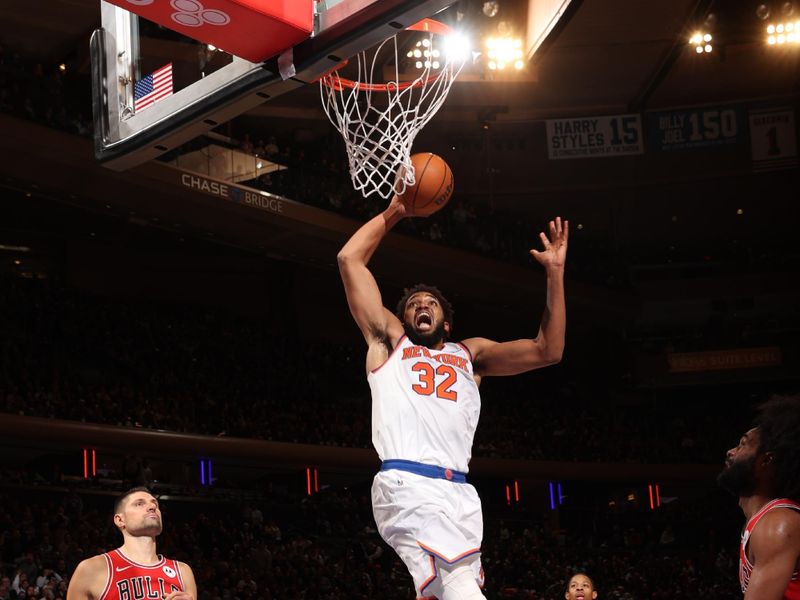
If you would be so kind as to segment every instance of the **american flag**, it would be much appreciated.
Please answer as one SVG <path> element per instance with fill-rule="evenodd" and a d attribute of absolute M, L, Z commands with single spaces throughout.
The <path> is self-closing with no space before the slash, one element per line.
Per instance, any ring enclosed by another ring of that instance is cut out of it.
<path fill-rule="evenodd" d="M 134 112 L 138 112 L 150 106 L 173 93 L 172 72 L 172 63 L 169 63 L 134 83 Z"/>

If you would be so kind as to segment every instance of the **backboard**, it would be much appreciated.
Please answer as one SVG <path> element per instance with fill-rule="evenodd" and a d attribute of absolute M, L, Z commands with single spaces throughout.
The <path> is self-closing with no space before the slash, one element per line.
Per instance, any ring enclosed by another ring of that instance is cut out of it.
<path fill-rule="evenodd" d="M 95 153 L 98 160 L 111 169 L 124 170 L 153 159 L 275 97 L 312 82 L 345 59 L 384 40 L 397 32 L 448 7 L 454 0 L 312 0 L 308 37 L 289 47 L 281 49 L 261 62 L 250 61 L 152 22 L 112 3 L 101 0 L 101 28 L 95 31 L 91 40 L 93 107 L 95 126 Z M 118 4 L 130 3 L 131 9 L 156 3 L 169 4 L 183 23 L 193 27 L 193 22 L 229 25 L 220 11 L 204 9 L 201 0 L 116 0 Z M 147 105 L 135 100 L 148 90 L 159 97 L 157 102 Z M 267 4 L 269 0 L 249 0 Z"/>

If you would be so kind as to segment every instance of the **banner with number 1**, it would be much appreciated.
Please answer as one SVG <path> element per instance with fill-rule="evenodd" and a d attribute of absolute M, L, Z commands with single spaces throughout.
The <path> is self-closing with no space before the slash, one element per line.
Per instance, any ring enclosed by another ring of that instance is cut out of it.
<path fill-rule="evenodd" d="M 764 110 L 750 111 L 749 117 L 750 123 L 751 150 L 754 170 L 769 170 L 800 167 L 800 159 L 798 159 L 795 122 L 793 109 L 787 107 Z"/>

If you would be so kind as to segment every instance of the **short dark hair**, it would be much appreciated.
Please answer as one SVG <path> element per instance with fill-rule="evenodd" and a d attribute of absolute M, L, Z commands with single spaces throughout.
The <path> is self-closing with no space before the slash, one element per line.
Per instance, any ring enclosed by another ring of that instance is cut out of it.
<path fill-rule="evenodd" d="M 396 310 L 396 316 L 403 322 L 406 305 L 409 299 L 415 294 L 421 292 L 429 293 L 437 299 L 442 307 L 445 321 L 450 324 L 450 330 L 452 333 L 453 325 L 454 311 L 451 303 L 445 297 L 441 291 L 436 287 L 420 283 L 404 290 L 403 295 L 398 302 Z"/>
<path fill-rule="evenodd" d="M 125 502 L 129 496 L 135 493 L 140 492 L 145 492 L 151 495 L 153 495 L 150 489 L 144 486 L 138 486 L 129 489 L 125 492 L 116 498 L 114 502 L 114 514 L 118 514 L 121 510 Z"/>
<path fill-rule="evenodd" d="M 759 406 L 755 423 L 759 433 L 759 453 L 772 453 L 775 475 L 773 492 L 779 497 L 800 499 L 800 395 L 776 396 Z"/>
<path fill-rule="evenodd" d="M 597 589 L 593 578 L 588 575 L 585 571 L 576 571 L 568 577 L 564 585 L 564 595 L 569 591 L 569 584 L 573 578 L 580 575 L 586 577 L 590 582 L 594 591 L 597 591 Z"/>

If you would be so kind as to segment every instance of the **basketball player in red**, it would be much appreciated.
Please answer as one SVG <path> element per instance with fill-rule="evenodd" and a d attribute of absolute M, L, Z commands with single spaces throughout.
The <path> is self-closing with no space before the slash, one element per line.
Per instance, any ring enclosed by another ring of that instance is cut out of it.
<path fill-rule="evenodd" d="M 717 478 L 721 486 L 739 497 L 739 503 L 747 520 L 741 539 L 739 558 L 739 577 L 745 600 L 800 600 L 800 406 L 800 397 L 782 397 L 772 399 L 760 407 L 755 427 L 744 433 L 737 446 L 727 451 L 724 469 Z"/>
<path fill-rule="evenodd" d="M 385 308 L 376 281 L 366 265 L 384 237 L 403 217 L 415 215 L 396 195 L 386 210 L 362 226 L 339 251 L 338 260 L 349 308 L 367 343 L 366 371 L 372 394 L 372 440 L 383 464 L 371 487 L 373 511 L 380 535 L 398 553 L 413 578 L 418 598 L 436 597 L 442 600 L 478 600 L 484 598 L 480 590 L 483 580 L 480 558 L 483 527 L 481 505 L 474 487 L 465 481 L 480 410 L 479 384 L 484 376 L 513 375 L 560 362 L 565 344 L 566 313 L 563 280 L 569 225 L 557 218 L 549 223 L 549 237 L 541 232 L 542 251 L 531 250 L 533 257 L 544 267 L 547 279 L 546 305 L 537 337 L 501 343 L 484 338 L 471 338 L 459 343 L 448 342 L 452 327 L 452 307 L 436 288 L 420 285 L 407 291 L 394 313 Z"/>
<path fill-rule="evenodd" d="M 67 593 L 67 600 L 197 600 L 197 589 L 193 573 L 189 566 L 181 562 L 166 558 L 156 553 L 156 537 L 162 532 L 162 520 L 158 500 L 144 487 L 131 489 L 116 500 L 114 507 L 114 523 L 123 535 L 123 545 L 115 550 L 83 560 L 77 567 L 70 581 Z"/>

